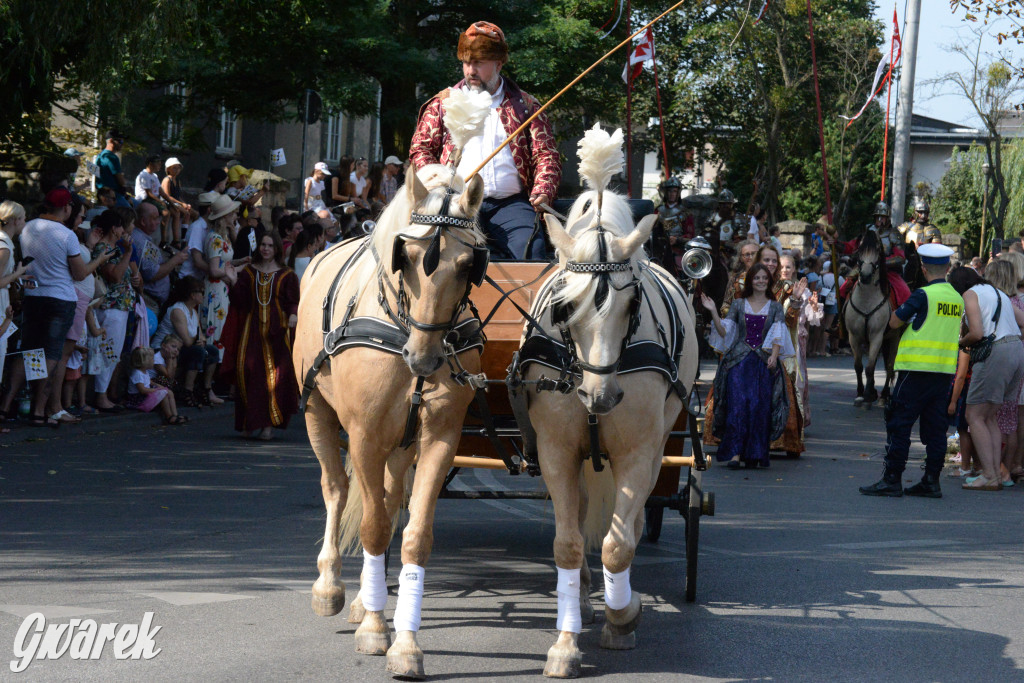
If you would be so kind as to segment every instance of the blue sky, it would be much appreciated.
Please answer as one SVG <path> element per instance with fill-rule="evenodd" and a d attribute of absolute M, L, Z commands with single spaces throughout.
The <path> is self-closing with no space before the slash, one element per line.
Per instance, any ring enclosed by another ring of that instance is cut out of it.
<path fill-rule="evenodd" d="M 963 96 L 955 94 L 951 86 L 922 86 L 923 82 L 943 75 L 952 71 L 965 71 L 968 65 L 965 59 L 947 49 L 949 45 L 959 42 L 973 42 L 975 38 L 969 29 L 982 24 L 964 21 L 962 9 L 955 14 L 950 10 L 948 0 L 921 0 L 921 19 L 918 42 L 914 112 L 951 122 L 979 126 L 980 122 L 970 104 Z M 1005 44 L 1001 49 L 993 36 L 991 24 L 983 41 L 982 52 L 993 56 L 988 61 L 992 61 L 999 50 L 1008 51 L 1011 47 Z M 875 15 L 885 20 L 887 29 L 890 24 L 894 5 L 893 0 L 881 0 Z M 900 23 L 901 32 L 904 31 L 906 0 L 896 0 L 895 4 Z M 1024 48 L 1013 44 L 1013 53 L 1019 61 Z"/>

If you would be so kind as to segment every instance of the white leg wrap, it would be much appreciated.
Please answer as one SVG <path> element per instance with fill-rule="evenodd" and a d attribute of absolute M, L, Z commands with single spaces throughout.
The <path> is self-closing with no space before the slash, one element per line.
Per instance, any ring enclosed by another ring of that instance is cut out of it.
<path fill-rule="evenodd" d="M 560 632 L 580 633 L 582 629 L 582 622 L 580 608 L 580 569 L 564 569 L 560 567 L 556 567 L 558 575 L 557 584 L 557 599 L 558 613 L 556 625 Z"/>
<path fill-rule="evenodd" d="M 400 576 L 398 598 L 393 620 L 395 632 L 406 631 L 418 632 L 421 619 L 421 610 L 424 586 L 424 568 L 414 564 L 404 564 Z"/>
<path fill-rule="evenodd" d="M 376 612 L 381 611 L 386 607 L 387 596 L 385 563 L 385 554 L 375 556 L 371 555 L 364 549 L 363 554 L 364 560 L 359 594 L 366 610 Z"/>
<path fill-rule="evenodd" d="M 630 572 L 630 568 L 618 573 L 610 573 L 607 568 L 603 568 L 605 592 L 605 603 L 608 608 L 617 610 L 622 609 L 629 605 L 631 600 L 631 589 L 629 576 Z"/>

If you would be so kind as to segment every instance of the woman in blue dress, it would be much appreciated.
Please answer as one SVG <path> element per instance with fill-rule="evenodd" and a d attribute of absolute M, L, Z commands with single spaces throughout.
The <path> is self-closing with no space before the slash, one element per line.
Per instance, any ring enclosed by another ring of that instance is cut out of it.
<path fill-rule="evenodd" d="M 742 297 L 736 300 L 724 320 L 719 315 L 713 301 L 706 296 L 702 296 L 702 304 L 712 316 L 714 324 L 709 339 L 711 346 L 723 354 L 714 381 L 715 406 L 711 428 L 714 436 L 721 440 L 717 454 L 718 461 L 726 461 L 729 468 L 769 466 L 769 443 L 781 436 L 789 413 L 781 360 L 795 355 L 782 306 L 772 298 L 773 285 L 771 272 L 764 264 L 756 263 L 747 271 Z"/>

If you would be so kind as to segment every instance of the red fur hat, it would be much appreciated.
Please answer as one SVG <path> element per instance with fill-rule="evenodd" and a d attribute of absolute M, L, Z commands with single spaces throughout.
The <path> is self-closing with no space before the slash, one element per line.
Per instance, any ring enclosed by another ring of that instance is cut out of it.
<path fill-rule="evenodd" d="M 460 35 L 457 52 L 457 56 L 460 61 L 497 61 L 503 64 L 508 61 L 508 48 L 503 31 L 494 24 L 480 20 L 471 25 L 464 33 Z"/>

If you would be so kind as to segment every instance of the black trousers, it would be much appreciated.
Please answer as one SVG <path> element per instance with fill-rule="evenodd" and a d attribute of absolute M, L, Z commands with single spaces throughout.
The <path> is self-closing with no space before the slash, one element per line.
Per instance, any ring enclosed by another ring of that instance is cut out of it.
<path fill-rule="evenodd" d="M 926 472 L 931 475 L 940 475 L 945 461 L 947 427 L 949 423 L 947 411 L 953 374 L 913 371 L 898 371 L 894 389 L 885 413 L 887 436 L 885 463 L 886 473 L 899 474 L 903 472 L 907 462 L 913 425 L 920 419 L 920 437 L 926 448 Z"/>

